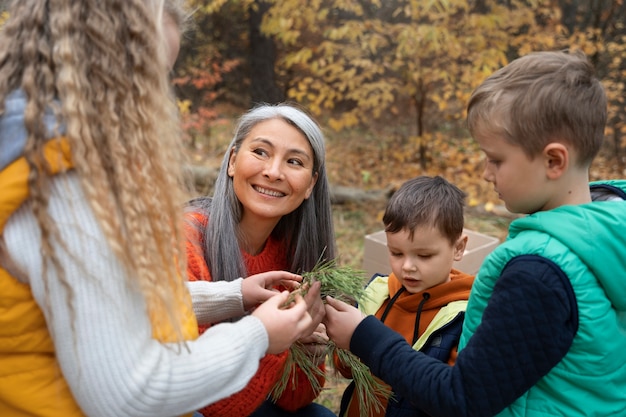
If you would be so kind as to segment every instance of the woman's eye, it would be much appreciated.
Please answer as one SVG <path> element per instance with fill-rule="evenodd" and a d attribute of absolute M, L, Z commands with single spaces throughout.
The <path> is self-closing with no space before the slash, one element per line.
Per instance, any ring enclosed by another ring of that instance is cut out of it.
<path fill-rule="evenodd" d="M 258 155 L 262 156 L 267 155 L 267 152 L 262 148 L 256 148 L 252 150 L 252 152 Z"/>
<path fill-rule="evenodd" d="M 293 158 L 288 160 L 288 163 L 294 165 L 302 166 L 304 165 L 302 161 L 298 159 L 293 159 Z"/>

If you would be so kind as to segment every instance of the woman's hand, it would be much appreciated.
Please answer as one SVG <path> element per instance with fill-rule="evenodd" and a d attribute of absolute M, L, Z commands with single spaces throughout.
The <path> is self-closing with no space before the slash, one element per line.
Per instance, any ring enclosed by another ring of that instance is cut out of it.
<path fill-rule="evenodd" d="M 320 323 L 314 332 L 306 336 L 299 339 L 298 342 L 302 344 L 309 357 L 319 366 L 325 361 L 329 339 L 328 335 L 326 331 L 326 326 L 322 323 Z"/>
<path fill-rule="evenodd" d="M 325 307 L 326 313 L 324 321 L 328 334 L 338 347 L 344 349 L 349 349 L 352 336 L 356 328 L 365 317 L 361 311 L 354 307 L 346 303 L 328 296 L 326 299 L 326 303 Z"/>
<path fill-rule="evenodd" d="M 315 332 L 319 325 L 322 321 L 325 315 L 325 311 L 324 304 L 321 298 L 321 282 L 313 282 L 307 290 L 305 296 L 304 294 L 304 299 L 308 307 L 308 311 L 312 319 L 311 327 L 306 335 L 309 335 Z"/>
<path fill-rule="evenodd" d="M 278 286 L 282 286 L 291 291 L 299 287 L 302 277 L 299 275 L 285 271 L 270 271 L 262 273 L 256 274 L 243 279 L 242 286 L 242 297 L 245 310 L 250 310 L 271 297 L 276 295 L 279 291 L 274 288 Z"/>

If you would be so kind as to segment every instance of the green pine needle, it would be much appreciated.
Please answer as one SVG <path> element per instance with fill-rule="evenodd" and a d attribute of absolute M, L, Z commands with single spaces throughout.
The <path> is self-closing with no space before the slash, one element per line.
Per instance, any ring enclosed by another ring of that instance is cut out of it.
<path fill-rule="evenodd" d="M 322 298 L 329 296 L 351 304 L 362 301 L 365 295 L 364 272 L 352 268 L 348 266 L 338 266 L 335 260 L 320 262 L 310 271 L 301 273 L 303 279 L 302 286 L 297 290 L 293 291 L 285 305 L 289 305 L 298 293 L 304 296 L 312 283 L 318 280 L 321 284 L 321 292 Z M 332 356 L 337 354 L 342 363 L 351 368 L 362 417 L 370 416 L 372 410 L 381 411 L 383 407 L 380 401 L 380 397 L 387 398 L 392 394 L 389 387 L 373 377 L 368 367 L 364 364 L 350 351 L 338 348 L 331 340 L 327 346 L 327 355 Z M 299 367 L 306 375 L 314 390 L 322 390 L 318 378 L 324 375 L 316 363 L 318 358 L 311 358 L 301 343 L 294 343 L 290 348 L 290 352 L 282 376 L 271 392 L 272 401 L 277 401 L 290 383 L 295 385 L 295 367 Z"/>
<path fill-rule="evenodd" d="M 365 293 L 364 272 L 353 268 L 349 266 L 338 266 L 335 259 L 327 262 L 318 263 L 311 271 L 302 273 L 303 283 L 307 283 L 311 284 L 316 281 L 321 282 L 321 290 L 322 298 L 329 296 L 350 303 L 361 300 Z"/>
<path fill-rule="evenodd" d="M 273 388 L 270 394 L 272 401 L 277 402 L 277 401 L 290 384 L 293 388 L 296 384 L 296 367 L 299 367 L 304 373 L 312 386 L 313 391 L 317 392 L 321 391 L 322 387 L 318 378 L 324 377 L 324 373 L 315 362 L 315 358 L 311 358 L 302 343 L 296 342 L 290 348 L 284 368 L 283 373 L 277 384 Z"/>
<path fill-rule="evenodd" d="M 358 357 L 348 350 L 338 348 L 334 343 L 330 343 L 330 348 L 329 355 L 336 354 L 340 362 L 351 369 L 353 380 L 361 417 L 367 417 L 373 414 L 373 411 L 378 412 L 384 411 L 383 405 L 379 398 L 389 398 L 392 393 L 390 387 L 374 377 L 368 367 L 360 361 Z"/>

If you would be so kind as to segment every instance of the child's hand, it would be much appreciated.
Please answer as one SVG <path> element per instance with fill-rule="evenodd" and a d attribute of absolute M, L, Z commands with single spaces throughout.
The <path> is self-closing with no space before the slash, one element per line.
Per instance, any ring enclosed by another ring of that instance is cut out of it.
<path fill-rule="evenodd" d="M 279 292 L 274 287 L 280 285 L 290 290 L 294 290 L 298 287 L 302 277 L 293 273 L 285 271 L 270 271 L 262 273 L 256 274 L 243 279 L 242 286 L 242 297 L 245 310 L 249 310 L 273 296 Z"/>
<path fill-rule="evenodd" d="M 308 311 L 308 306 L 300 294 L 295 295 L 294 300 L 285 308 L 285 304 L 289 298 L 289 291 L 276 294 L 267 300 L 254 310 L 255 311 L 251 314 L 261 320 L 268 334 L 269 344 L 267 353 L 276 354 L 282 352 L 287 349 L 297 340 L 303 336 L 311 333 L 310 329 L 313 321 Z"/>
<path fill-rule="evenodd" d="M 326 326 L 328 334 L 338 347 L 344 349 L 349 349 L 351 339 L 355 329 L 364 317 L 363 313 L 356 308 L 346 303 L 328 296 L 326 298 L 327 304 L 325 305 L 326 315 L 324 322 Z"/>

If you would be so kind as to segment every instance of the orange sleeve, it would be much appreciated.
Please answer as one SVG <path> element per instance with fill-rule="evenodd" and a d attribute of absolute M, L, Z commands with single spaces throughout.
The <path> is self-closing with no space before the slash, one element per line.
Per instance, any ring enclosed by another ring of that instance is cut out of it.
<path fill-rule="evenodd" d="M 276 355 L 269 354 L 260 360 L 259 368 L 256 373 L 247 385 L 240 391 L 224 399 L 210 405 L 198 411 L 205 417 L 213 416 L 228 417 L 236 417 L 249 416 L 267 399 L 270 392 L 282 374 L 282 371 L 288 355 L 288 350 L 280 354 Z"/>
<path fill-rule="evenodd" d="M 200 280 L 211 281 L 211 277 L 204 257 L 202 241 L 203 241 L 201 227 L 206 224 L 207 218 L 199 213 L 191 212 L 185 214 L 184 230 L 185 238 L 185 247 L 187 259 L 187 276 L 189 281 L 195 281 Z"/>
<path fill-rule="evenodd" d="M 340 373 L 343 377 L 348 379 L 352 379 L 353 375 L 352 374 L 352 369 L 340 360 L 338 354 L 335 352 L 333 352 L 333 362 L 335 370 Z"/>
<path fill-rule="evenodd" d="M 455 363 L 458 355 L 458 346 L 454 347 L 453 347 L 450 352 L 450 356 L 447 362 L 449 365 L 454 366 Z"/>
<path fill-rule="evenodd" d="M 325 382 L 325 378 L 323 374 L 325 371 L 325 365 L 322 363 L 319 367 L 322 373 L 322 375 L 314 375 L 318 381 L 320 389 L 316 390 L 310 382 L 307 376 L 301 368 L 296 367 L 294 380 L 285 390 L 276 402 L 279 407 L 290 412 L 294 412 L 303 407 L 310 404 L 318 397 Z"/>

